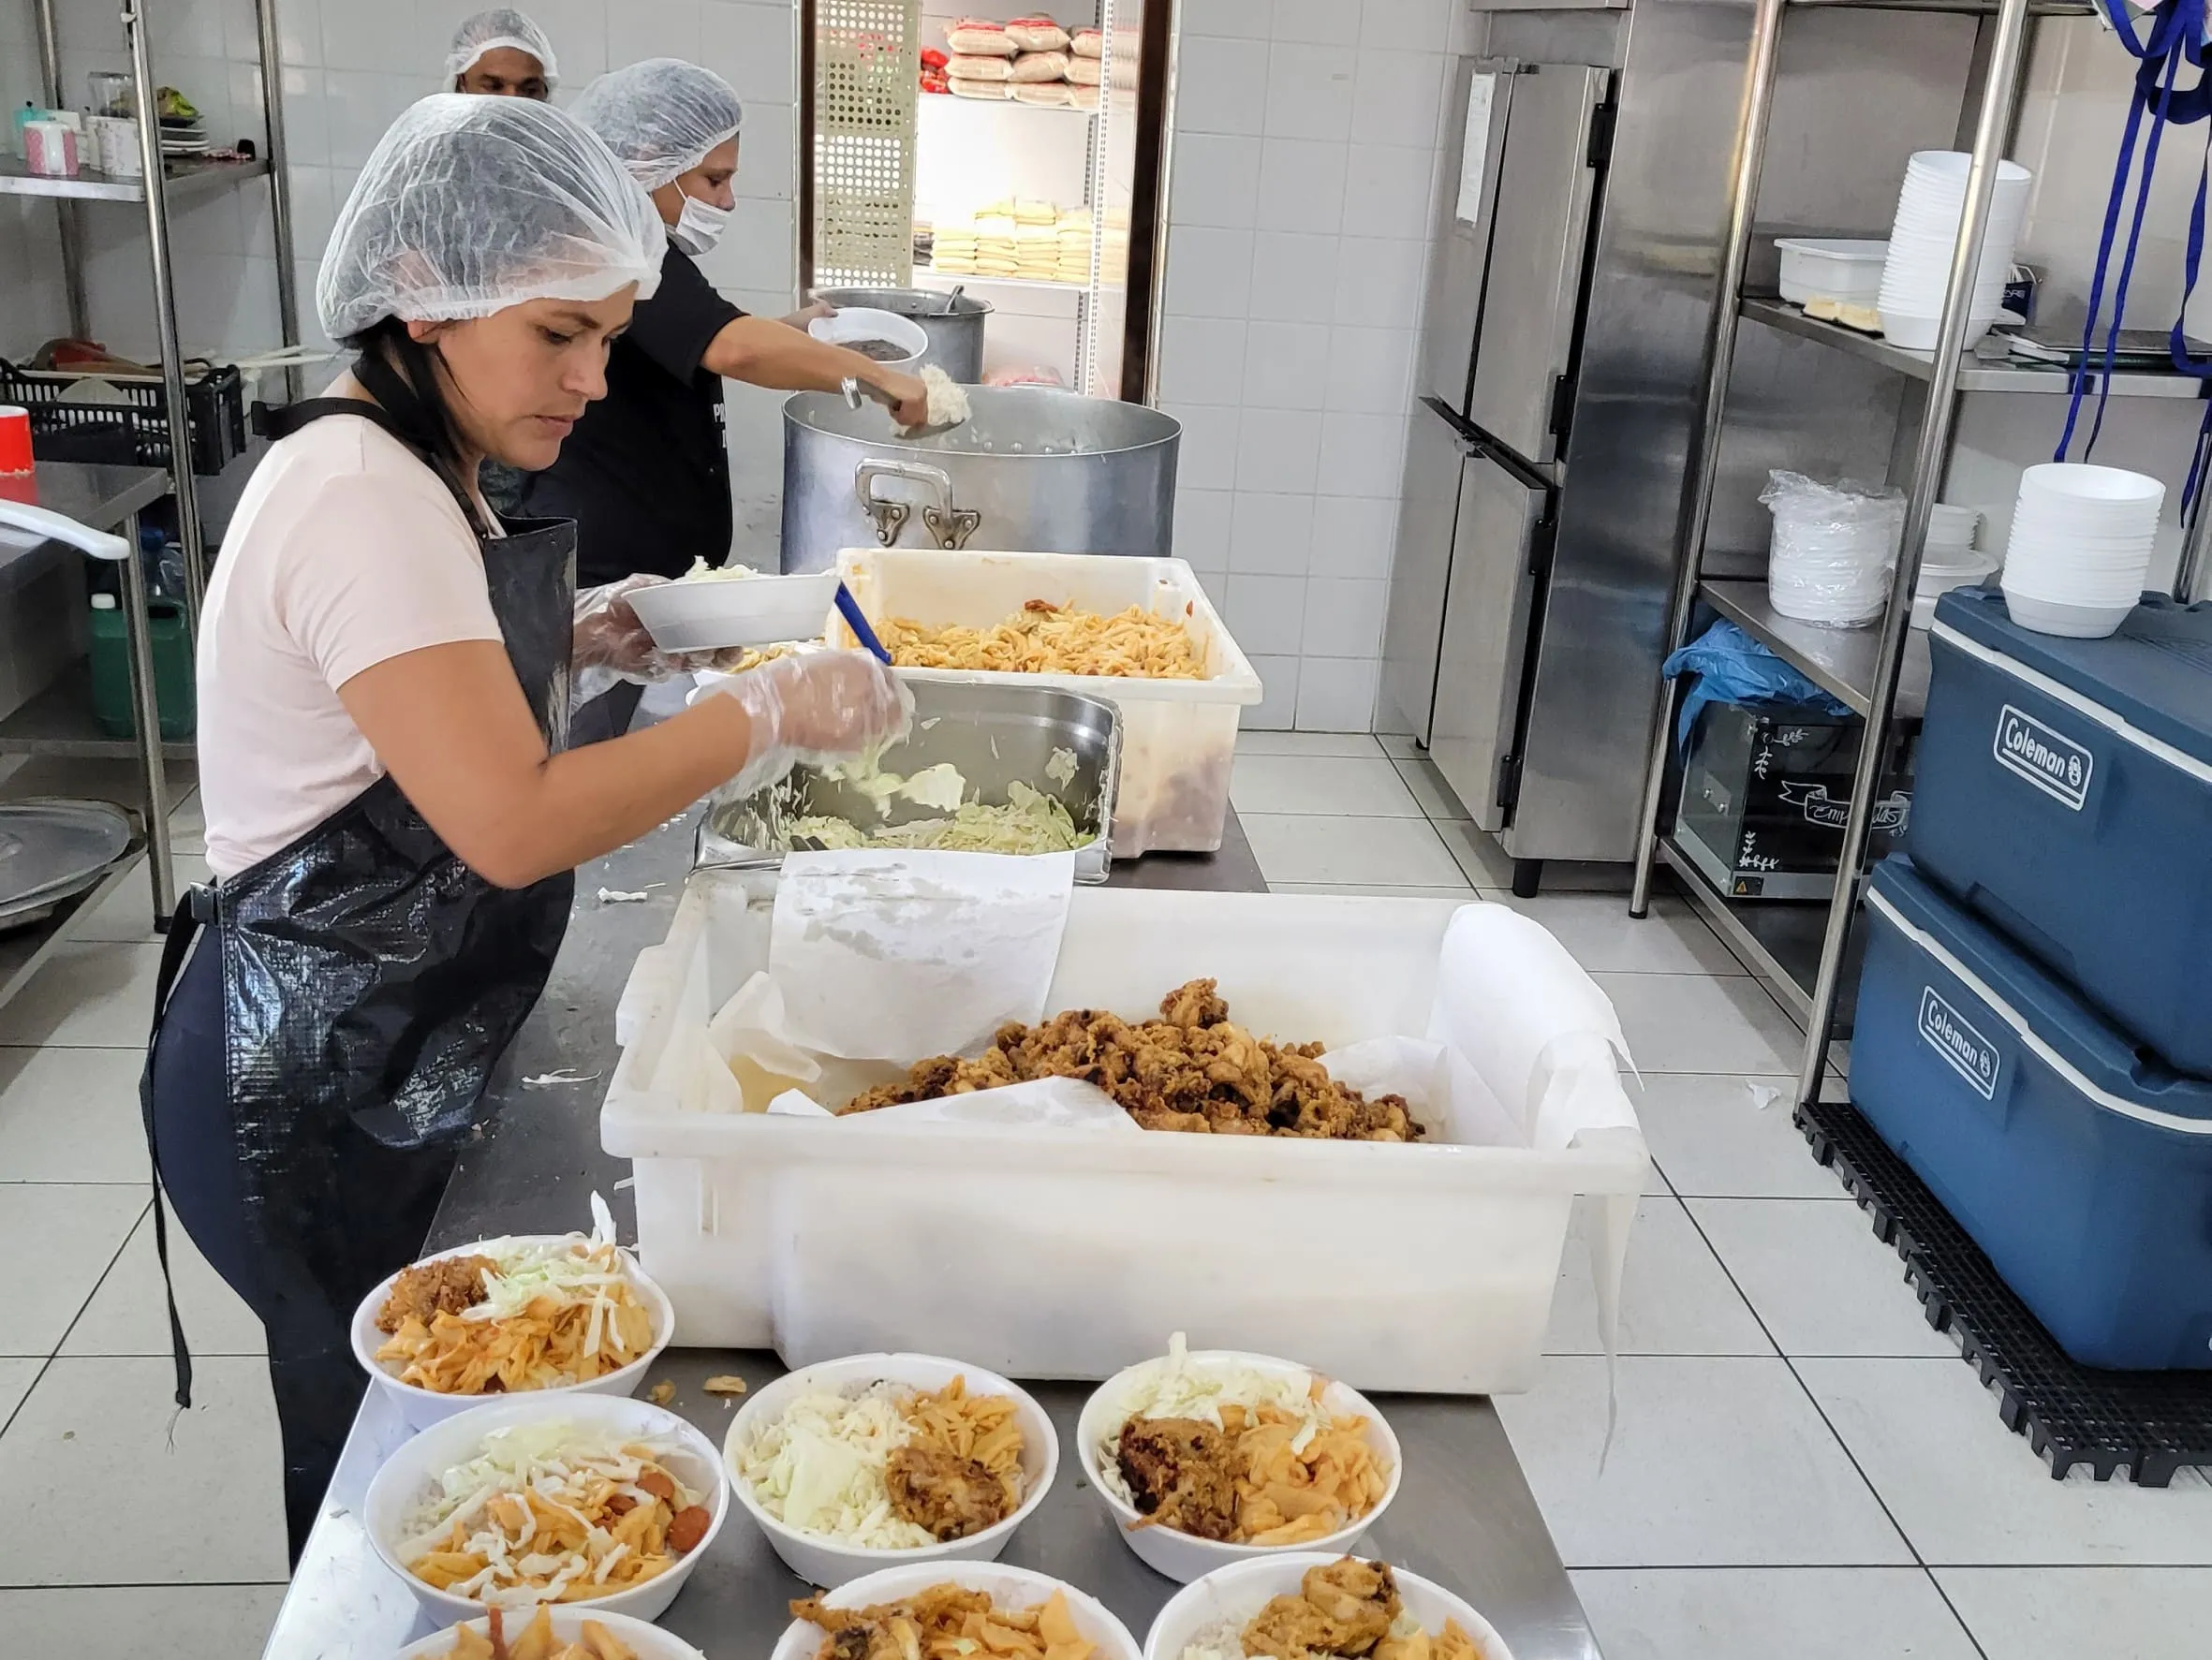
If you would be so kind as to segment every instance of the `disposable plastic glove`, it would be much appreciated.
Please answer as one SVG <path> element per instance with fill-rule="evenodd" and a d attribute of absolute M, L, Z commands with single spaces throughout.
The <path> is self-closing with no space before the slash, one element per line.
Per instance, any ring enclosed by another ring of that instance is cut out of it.
<path fill-rule="evenodd" d="M 797 764 L 818 766 L 852 757 L 902 738 L 910 727 L 913 698 L 891 669 L 864 652 L 818 648 L 802 649 L 711 685 L 712 694 L 734 698 L 752 718 L 754 735 L 752 753 L 745 767 L 717 794 L 721 800 L 746 796 L 783 777 Z"/>

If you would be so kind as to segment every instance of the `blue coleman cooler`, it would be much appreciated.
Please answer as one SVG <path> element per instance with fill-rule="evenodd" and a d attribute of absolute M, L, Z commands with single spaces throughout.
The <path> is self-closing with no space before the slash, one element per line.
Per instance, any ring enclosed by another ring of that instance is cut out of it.
<path fill-rule="evenodd" d="M 2212 603 L 2188 608 L 2148 595 L 2116 635 L 2104 639 L 2066 639 L 2023 630 L 2011 622 L 1999 592 L 1956 589 L 1939 600 L 1931 632 L 1932 671 L 1907 850 L 1920 871 L 2057 972 L 2119 1027 L 2178 1070 L 2212 1078 Z"/>
<path fill-rule="evenodd" d="M 2087 1366 L 2127 1370 L 2212 1369 L 2212 1081 L 2174 1073 L 2148 1057 L 2072 990 L 1925 879 L 1904 857 L 1878 865 L 1868 889 L 1865 958 L 1849 1071 L 1852 1103 L 1919 1174 L 2069 1355 Z"/>

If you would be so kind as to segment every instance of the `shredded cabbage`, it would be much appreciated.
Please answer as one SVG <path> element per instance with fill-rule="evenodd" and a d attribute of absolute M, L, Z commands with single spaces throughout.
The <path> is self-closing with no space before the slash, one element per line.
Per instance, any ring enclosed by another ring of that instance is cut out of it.
<path fill-rule="evenodd" d="M 789 824 L 788 838 L 815 837 L 828 849 L 894 848 L 1032 855 L 1075 850 L 1087 842 L 1062 802 L 1016 780 L 1008 786 L 1009 801 L 1003 805 L 964 802 L 951 817 L 924 818 L 866 831 L 846 820 L 827 815 L 808 815 Z"/>
<path fill-rule="evenodd" d="M 757 576 L 760 574 L 750 567 L 740 565 L 717 566 L 709 565 L 702 554 L 696 559 L 693 565 L 680 580 L 686 581 L 715 581 L 740 580 Z"/>
<path fill-rule="evenodd" d="M 1301 1421 L 1290 1446 L 1302 1452 L 1313 1435 L 1332 1423 L 1335 1414 L 1311 1397 L 1311 1374 L 1276 1374 L 1233 1363 L 1196 1362 L 1190 1357 L 1184 1332 L 1172 1336 L 1168 1356 L 1141 1366 L 1126 1383 L 1108 1418 L 1110 1426 L 1098 1444 L 1096 1463 L 1101 1483 L 1126 1503 L 1134 1504 L 1134 1496 L 1120 1472 L 1117 1453 L 1121 1426 L 1130 1418 L 1191 1418 L 1222 1428 L 1221 1407 L 1233 1403 L 1250 1410 L 1264 1405 L 1276 1407 Z"/>
<path fill-rule="evenodd" d="M 937 1541 L 926 1529 L 893 1514 L 886 1479 L 890 1453 L 907 1443 L 911 1431 L 900 1406 L 909 1389 L 882 1381 L 851 1397 L 822 1390 L 802 1396 L 734 1454 L 737 1471 L 765 1512 L 795 1529 L 863 1549 L 902 1550 L 930 1546 Z"/>
<path fill-rule="evenodd" d="M 580 1509 L 591 1491 L 606 1480 L 641 1504 L 652 1497 L 635 1485 L 649 1458 L 668 1472 L 677 1490 L 676 1510 L 703 1503 L 703 1496 L 677 1476 L 670 1456 L 684 1449 L 679 1442 L 664 1437 L 614 1438 L 593 1428 L 557 1419 L 509 1425 L 487 1433 L 476 1456 L 436 1474 L 425 1497 L 407 1514 L 394 1555 L 409 1567 L 433 1549 L 443 1549 L 454 1521 L 463 1523 L 465 1550 L 482 1554 L 490 1565 L 477 1579 L 453 1586 L 454 1592 L 485 1603 L 524 1607 L 556 1598 L 560 1588 L 592 1568 L 583 1551 L 530 1552 L 528 1535 L 512 1546 L 485 1515 L 486 1506 L 498 1496 L 534 1490 L 547 1504 L 568 1509 L 589 1527 Z M 538 1587 L 498 1584 L 519 1573 L 550 1581 Z M 485 1525 L 469 1528 L 480 1517 Z"/>

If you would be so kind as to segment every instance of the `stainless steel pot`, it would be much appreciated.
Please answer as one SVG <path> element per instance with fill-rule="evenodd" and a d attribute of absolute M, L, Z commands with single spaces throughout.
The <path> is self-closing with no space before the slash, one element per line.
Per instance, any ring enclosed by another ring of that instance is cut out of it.
<path fill-rule="evenodd" d="M 781 567 L 786 574 L 828 570 L 843 547 L 886 546 L 1155 555 L 1170 554 L 1180 423 L 1143 405 L 1035 388 L 971 388 L 969 422 L 947 431 L 907 436 L 893 426 L 887 412 L 870 402 L 853 410 L 833 393 L 799 393 L 787 400 Z"/>
<path fill-rule="evenodd" d="M 908 776 L 940 761 L 952 763 L 976 799 L 998 805 L 1008 801 L 1008 785 L 1017 780 L 1060 801 L 1088 842 L 1075 852 L 1076 880 L 1092 884 L 1106 880 L 1111 863 L 1108 842 L 1119 770 L 1121 713 L 1110 701 L 1047 688 L 913 680 L 914 723 L 906 739 L 883 751 L 881 765 L 888 771 Z M 715 802 L 699 828 L 694 862 L 701 867 L 779 868 L 791 819 L 818 815 L 842 818 L 863 829 L 940 816 L 939 812 L 905 801 L 892 803 L 887 820 L 866 794 L 803 764 L 783 779 L 743 799 Z"/>
<path fill-rule="evenodd" d="M 956 298 L 938 292 L 915 288 L 851 288 L 818 289 L 816 297 L 839 309 L 853 306 L 879 309 L 915 321 L 929 338 L 929 345 L 916 366 L 935 363 L 953 380 L 966 386 L 982 380 L 985 324 L 993 309 L 989 302 L 963 293 Z"/>

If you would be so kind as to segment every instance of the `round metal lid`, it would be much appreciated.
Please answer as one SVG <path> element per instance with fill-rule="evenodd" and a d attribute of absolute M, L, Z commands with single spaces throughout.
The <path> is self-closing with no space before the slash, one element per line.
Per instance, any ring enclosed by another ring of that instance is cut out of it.
<path fill-rule="evenodd" d="M 0 805 L 0 907 L 82 886 L 127 852 L 132 839 L 131 822 L 122 811 L 109 804 L 91 801 L 40 801 Z"/>

